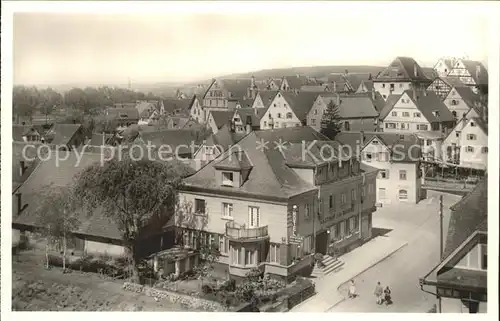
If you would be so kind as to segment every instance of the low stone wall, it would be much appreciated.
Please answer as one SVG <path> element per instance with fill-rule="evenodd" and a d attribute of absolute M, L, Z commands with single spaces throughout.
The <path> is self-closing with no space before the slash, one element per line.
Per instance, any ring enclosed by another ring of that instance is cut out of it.
<path fill-rule="evenodd" d="M 178 293 L 162 290 L 127 282 L 125 282 L 122 289 L 129 291 L 139 293 L 143 293 L 151 297 L 155 297 L 159 299 L 164 299 L 168 300 L 172 303 L 178 303 L 184 305 L 188 308 L 197 309 L 213 312 L 223 312 L 228 310 L 218 303 L 200 298 L 192 296 L 185 295 Z"/>

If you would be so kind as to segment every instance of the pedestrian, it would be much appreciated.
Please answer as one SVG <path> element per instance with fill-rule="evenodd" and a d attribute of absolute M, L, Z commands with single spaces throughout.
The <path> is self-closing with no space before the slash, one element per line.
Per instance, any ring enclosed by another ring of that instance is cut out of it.
<path fill-rule="evenodd" d="M 355 298 L 357 296 L 356 291 L 354 280 L 352 280 L 351 279 L 349 288 L 348 293 L 348 297 L 351 298 Z"/>
<path fill-rule="evenodd" d="M 386 306 L 390 304 L 392 304 L 391 291 L 389 287 L 387 285 L 384 291 L 384 298 L 386 305 Z"/>
<path fill-rule="evenodd" d="M 375 288 L 374 294 L 376 297 L 376 303 L 380 305 L 381 304 L 382 304 L 383 287 L 382 287 L 380 282 L 377 282 L 377 284 Z"/>

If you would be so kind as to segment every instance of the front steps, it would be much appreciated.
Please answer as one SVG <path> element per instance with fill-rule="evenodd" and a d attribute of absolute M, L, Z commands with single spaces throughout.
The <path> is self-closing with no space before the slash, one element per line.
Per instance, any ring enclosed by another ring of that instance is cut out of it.
<path fill-rule="evenodd" d="M 332 272 L 336 272 L 340 270 L 345 263 L 339 259 L 338 258 L 334 258 L 328 255 L 324 255 L 323 258 L 322 262 L 325 266 L 321 268 L 315 266 L 311 275 L 312 277 L 319 278 L 324 276 Z"/>

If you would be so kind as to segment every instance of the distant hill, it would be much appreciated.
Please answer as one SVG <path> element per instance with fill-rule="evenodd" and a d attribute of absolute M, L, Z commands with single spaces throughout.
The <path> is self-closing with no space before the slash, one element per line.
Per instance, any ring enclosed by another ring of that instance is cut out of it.
<path fill-rule="evenodd" d="M 269 77 L 278 78 L 285 76 L 294 76 L 298 74 L 310 77 L 321 78 L 326 76 L 331 73 L 344 73 L 346 70 L 350 73 L 371 73 L 374 77 L 386 67 L 384 66 L 315 66 L 310 67 L 298 67 L 274 69 L 268 69 L 251 72 L 227 75 L 219 78 L 249 78 L 253 75 L 258 80 L 268 79 Z"/>

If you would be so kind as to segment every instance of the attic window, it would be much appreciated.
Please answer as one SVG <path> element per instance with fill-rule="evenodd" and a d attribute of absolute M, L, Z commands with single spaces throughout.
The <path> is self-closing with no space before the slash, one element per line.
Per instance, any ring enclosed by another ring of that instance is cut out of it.
<path fill-rule="evenodd" d="M 377 140 L 373 140 L 372 143 L 372 144 L 377 145 L 379 142 Z"/>
<path fill-rule="evenodd" d="M 470 123 L 471 127 L 475 127 L 475 124 L 472 120 Z"/>
<path fill-rule="evenodd" d="M 227 186 L 233 186 L 233 173 L 231 172 L 222 172 L 222 185 Z"/>
<path fill-rule="evenodd" d="M 399 139 L 402 140 L 404 140 L 405 136 L 403 135 L 399 135 Z"/>

